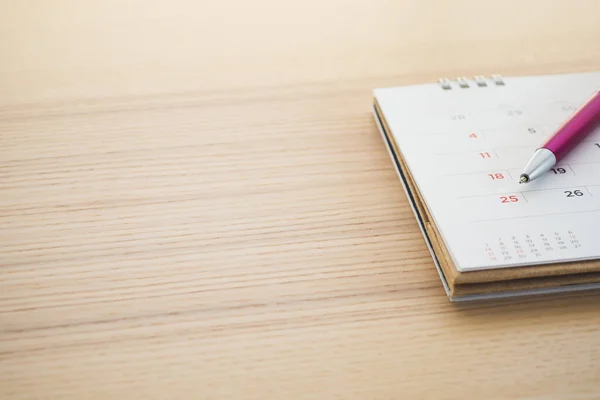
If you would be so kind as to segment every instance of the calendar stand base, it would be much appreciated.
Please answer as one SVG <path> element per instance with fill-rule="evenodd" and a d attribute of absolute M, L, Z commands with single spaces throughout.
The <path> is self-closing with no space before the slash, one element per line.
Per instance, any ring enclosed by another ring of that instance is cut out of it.
<path fill-rule="evenodd" d="M 450 301 L 464 301 L 552 293 L 585 290 L 600 289 L 600 260 L 493 269 L 478 271 L 461 272 L 456 268 L 427 208 L 423 202 L 406 164 L 393 139 L 376 99 L 374 99 L 373 111 L 375 120 L 420 227 Z"/>

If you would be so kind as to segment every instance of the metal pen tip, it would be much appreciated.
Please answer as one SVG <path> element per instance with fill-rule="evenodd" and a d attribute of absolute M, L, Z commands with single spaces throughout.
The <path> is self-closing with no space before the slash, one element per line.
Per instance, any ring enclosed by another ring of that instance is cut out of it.
<path fill-rule="evenodd" d="M 523 174 L 520 176 L 520 180 L 519 182 L 520 184 L 529 182 L 530 179 L 528 175 L 527 174 Z"/>

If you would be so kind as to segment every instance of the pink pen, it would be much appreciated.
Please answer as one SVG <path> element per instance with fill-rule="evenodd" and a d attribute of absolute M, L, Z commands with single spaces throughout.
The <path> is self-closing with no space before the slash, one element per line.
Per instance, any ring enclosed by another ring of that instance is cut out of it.
<path fill-rule="evenodd" d="M 563 124 L 534 154 L 524 169 L 523 173 L 520 176 L 520 183 L 526 183 L 535 179 L 548 172 L 593 130 L 600 124 L 600 91 L 598 91 Z"/>

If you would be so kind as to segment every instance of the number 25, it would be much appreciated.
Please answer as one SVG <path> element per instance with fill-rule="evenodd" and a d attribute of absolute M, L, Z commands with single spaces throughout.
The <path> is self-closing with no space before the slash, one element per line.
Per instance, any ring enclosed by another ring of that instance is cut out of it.
<path fill-rule="evenodd" d="M 513 196 L 501 196 L 500 198 L 502 203 L 505 203 L 518 202 L 519 200 L 517 196 L 511 195 Z"/>

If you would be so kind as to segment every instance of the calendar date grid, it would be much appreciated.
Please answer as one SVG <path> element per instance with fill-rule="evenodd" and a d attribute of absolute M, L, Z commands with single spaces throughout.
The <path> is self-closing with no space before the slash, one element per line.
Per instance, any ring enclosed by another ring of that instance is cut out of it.
<path fill-rule="evenodd" d="M 476 148 L 461 149 L 460 151 L 447 151 L 447 147 L 442 151 L 431 153 L 435 157 L 447 157 L 451 156 L 462 157 L 466 157 L 472 160 L 499 160 L 511 163 L 510 169 L 523 168 L 522 159 L 516 160 L 506 156 L 515 153 L 526 153 L 530 156 L 539 147 L 532 145 L 514 145 L 496 146 L 492 147 L 483 145 Z M 574 165 L 578 164 L 595 163 L 600 162 L 600 141 L 595 140 L 583 141 L 580 144 L 580 150 L 587 150 L 586 156 L 578 159 L 571 159 L 568 164 Z M 530 158 L 527 156 L 526 161 Z M 590 162 L 590 155 L 592 158 Z"/>
<path fill-rule="evenodd" d="M 556 252 L 558 253 L 582 248 L 581 242 L 573 230 L 564 231 L 529 233 L 525 233 L 507 236 L 501 236 L 489 241 L 484 244 L 484 249 L 486 256 L 489 261 L 511 261 L 516 260 L 525 261 L 531 259 L 538 259 L 547 254 Z"/>
<path fill-rule="evenodd" d="M 600 188 L 600 185 L 582 185 L 575 188 L 572 186 L 559 187 L 555 187 L 546 189 L 537 189 L 517 191 L 513 193 L 518 193 L 522 195 L 527 202 L 525 194 L 528 193 L 532 193 L 562 190 L 566 197 L 582 197 L 584 196 L 597 197 L 592 194 L 591 188 Z M 496 193 L 490 193 L 461 196 L 456 197 L 459 199 L 473 198 L 480 197 L 487 197 L 497 195 L 501 195 L 506 192 L 498 192 Z"/>

